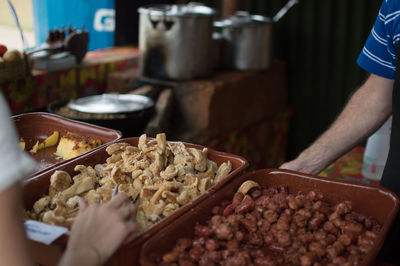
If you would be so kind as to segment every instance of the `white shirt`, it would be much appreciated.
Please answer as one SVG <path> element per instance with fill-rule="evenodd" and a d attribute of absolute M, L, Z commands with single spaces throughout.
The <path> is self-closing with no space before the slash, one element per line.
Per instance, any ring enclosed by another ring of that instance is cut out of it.
<path fill-rule="evenodd" d="M 10 113 L 6 102 L 2 96 L 0 96 L 0 193 L 20 180 L 28 176 L 35 169 L 36 165 L 35 161 L 27 154 L 19 148 L 19 144 L 18 135 L 14 126 L 10 118 Z"/>

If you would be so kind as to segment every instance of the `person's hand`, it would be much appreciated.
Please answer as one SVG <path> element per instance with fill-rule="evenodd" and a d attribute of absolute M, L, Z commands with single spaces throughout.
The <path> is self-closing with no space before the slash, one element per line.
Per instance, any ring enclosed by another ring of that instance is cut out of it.
<path fill-rule="evenodd" d="M 290 170 L 304 173 L 316 175 L 320 173 L 324 168 L 320 163 L 315 160 L 309 159 L 311 160 L 302 160 L 302 158 L 298 157 L 298 158 L 288 162 L 283 163 L 279 168 L 282 169 Z"/>
<path fill-rule="evenodd" d="M 135 219 L 136 215 L 136 208 L 134 204 L 130 203 L 128 196 L 124 193 L 120 193 L 108 203 L 101 205 L 94 204 L 89 206 L 81 199 L 79 203 L 80 209 L 79 214 L 73 224 L 71 229 L 71 233 L 66 252 L 62 260 L 61 265 L 101 265 L 105 263 L 124 241 L 128 242 L 133 239 L 138 229 Z"/>
<path fill-rule="evenodd" d="M 282 169 L 297 171 L 300 171 L 301 167 L 302 168 L 300 164 L 295 160 L 291 160 L 293 161 L 286 162 L 282 164 L 279 168 Z"/>

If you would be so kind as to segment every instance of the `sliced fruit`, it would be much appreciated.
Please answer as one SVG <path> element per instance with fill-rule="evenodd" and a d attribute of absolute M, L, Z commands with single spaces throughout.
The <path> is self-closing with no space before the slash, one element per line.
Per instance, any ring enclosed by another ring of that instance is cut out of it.
<path fill-rule="evenodd" d="M 58 131 L 54 131 L 52 135 L 47 138 L 44 142 L 44 148 L 51 147 L 57 145 L 59 137 L 59 133 Z"/>
<path fill-rule="evenodd" d="M 39 150 L 57 145 L 59 137 L 59 133 L 58 131 L 54 131 L 52 135 L 47 138 L 41 143 L 38 142 L 40 141 L 37 141 L 30 151 L 31 153 L 35 153 Z"/>
<path fill-rule="evenodd" d="M 25 150 L 26 143 L 22 138 L 19 143 L 19 147 L 23 150 Z"/>
<path fill-rule="evenodd" d="M 30 151 L 31 153 L 35 153 L 41 148 L 40 146 L 42 145 L 44 147 L 43 143 L 40 143 L 39 145 L 39 141 L 37 141 Z"/>

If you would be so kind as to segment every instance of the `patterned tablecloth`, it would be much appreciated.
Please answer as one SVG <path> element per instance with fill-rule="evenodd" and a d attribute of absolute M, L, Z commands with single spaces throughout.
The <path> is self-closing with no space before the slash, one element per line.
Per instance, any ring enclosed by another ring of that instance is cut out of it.
<path fill-rule="evenodd" d="M 379 181 L 371 180 L 364 177 L 361 172 L 362 166 L 363 156 L 365 148 L 362 146 L 357 146 L 349 152 L 340 158 L 332 164 L 319 174 L 319 176 L 334 178 L 339 179 L 343 179 L 358 182 L 370 184 L 379 184 Z"/>
<path fill-rule="evenodd" d="M 113 48 L 88 52 L 83 62 L 78 67 L 66 70 L 52 72 L 33 70 L 31 76 L 21 79 L 0 84 L 0 90 L 8 101 L 12 113 L 15 114 L 46 108 L 47 104 L 55 100 L 68 99 L 88 95 L 103 93 L 106 89 L 106 84 L 107 78 L 110 73 L 132 67 L 138 67 L 138 52 L 137 48 L 131 47 L 117 47 Z"/>

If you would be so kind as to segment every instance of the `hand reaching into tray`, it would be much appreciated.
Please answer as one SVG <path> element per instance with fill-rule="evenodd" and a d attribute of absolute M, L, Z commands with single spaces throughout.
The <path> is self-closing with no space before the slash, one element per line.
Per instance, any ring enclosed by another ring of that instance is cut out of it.
<path fill-rule="evenodd" d="M 124 193 L 118 193 L 111 201 L 103 205 L 99 205 L 95 204 L 88 206 L 86 202 L 81 198 L 79 205 L 80 209 L 79 214 L 71 229 L 71 233 L 66 252 L 59 265 L 103 265 L 112 255 L 122 243 L 126 243 L 132 240 L 138 228 L 135 220 L 136 214 L 136 209 L 135 205 L 130 203 L 129 197 Z"/>

